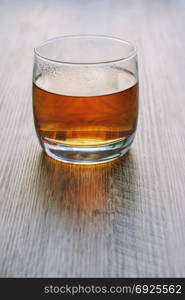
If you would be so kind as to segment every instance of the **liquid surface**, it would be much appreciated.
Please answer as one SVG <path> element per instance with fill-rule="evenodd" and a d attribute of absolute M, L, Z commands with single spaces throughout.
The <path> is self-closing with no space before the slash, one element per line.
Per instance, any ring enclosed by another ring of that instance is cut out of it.
<path fill-rule="evenodd" d="M 111 143 L 129 135 L 134 132 L 137 124 L 138 106 L 138 85 L 135 77 L 127 71 L 108 68 L 108 70 L 88 70 L 82 73 L 79 69 L 69 74 L 66 70 L 55 76 L 46 74 L 39 77 L 33 85 L 33 106 L 36 129 L 41 142 L 46 141 L 55 142 L 70 145 L 88 146 Z"/>

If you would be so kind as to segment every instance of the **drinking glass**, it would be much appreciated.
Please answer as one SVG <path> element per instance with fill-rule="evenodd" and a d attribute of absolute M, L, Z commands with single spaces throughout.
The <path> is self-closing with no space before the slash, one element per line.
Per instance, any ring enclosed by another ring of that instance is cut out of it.
<path fill-rule="evenodd" d="M 76 35 L 72 36 L 64 36 L 51 39 L 44 42 L 34 49 L 33 90 L 33 109 L 35 128 L 41 145 L 43 149 L 49 157 L 63 162 L 81 164 L 90 164 L 103 163 L 117 158 L 125 154 L 133 142 L 136 130 L 138 114 L 138 86 L 137 55 L 135 47 L 129 42 L 113 37 L 94 35 Z"/>

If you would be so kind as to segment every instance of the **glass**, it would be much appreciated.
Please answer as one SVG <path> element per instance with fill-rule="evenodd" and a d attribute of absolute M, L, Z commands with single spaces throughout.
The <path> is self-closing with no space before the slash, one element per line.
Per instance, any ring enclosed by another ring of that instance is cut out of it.
<path fill-rule="evenodd" d="M 65 36 L 51 39 L 43 43 L 34 50 L 33 89 L 33 111 L 36 131 L 41 145 L 47 155 L 57 160 L 70 163 L 85 164 L 92 164 L 110 161 L 125 154 L 128 150 L 134 139 L 137 124 L 138 112 L 138 78 L 136 49 L 131 43 L 117 38 L 97 35 L 80 35 L 78 36 Z"/>

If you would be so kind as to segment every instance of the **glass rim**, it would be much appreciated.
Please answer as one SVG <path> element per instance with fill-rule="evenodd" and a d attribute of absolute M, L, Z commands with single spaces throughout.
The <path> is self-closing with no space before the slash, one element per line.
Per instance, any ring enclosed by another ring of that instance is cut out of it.
<path fill-rule="evenodd" d="M 34 54 L 40 58 L 46 61 L 60 64 L 69 65 L 95 65 L 106 64 L 119 63 L 130 59 L 137 55 L 137 49 L 135 45 L 131 42 L 127 40 L 119 38 L 113 36 L 94 34 L 78 34 L 76 35 L 63 35 L 48 39 L 42 42 L 36 47 L 34 47 Z M 73 39 L 75 38 L 96 38 L 110 40 L 116 41 L 118 42 L 132 47 L 132 49 L 128 55 L 122 58 L 115 59 L 111 60 L 107 60 L 98 62 L 73 62 L 58 60 L 53 59 L 49 58 L 46 56 L 39 54 L 39 48 L 50 43 L 58 40 L 67 39 Z"/>

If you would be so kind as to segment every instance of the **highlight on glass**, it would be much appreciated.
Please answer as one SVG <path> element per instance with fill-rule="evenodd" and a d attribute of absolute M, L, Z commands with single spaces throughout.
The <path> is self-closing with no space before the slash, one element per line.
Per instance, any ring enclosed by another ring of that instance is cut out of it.
<path fill-rule="evenodd" d="M 42 43 L 34 51 L 33 86 L 33 110 L 35 127 L 41 146 L 48 156 L 57 160 L 70 163 L 83 164 L 90 164 L 103 163 L 117 158 L 125 154 L 128 150 L 133 142 L 137 126 L 138 112 L 138 84 L 137 55 L 135 47 L 129 42 L 117 38 L 97 35 L 77 35 L 75 36 L 64 36 L 52 39 Z"/>

